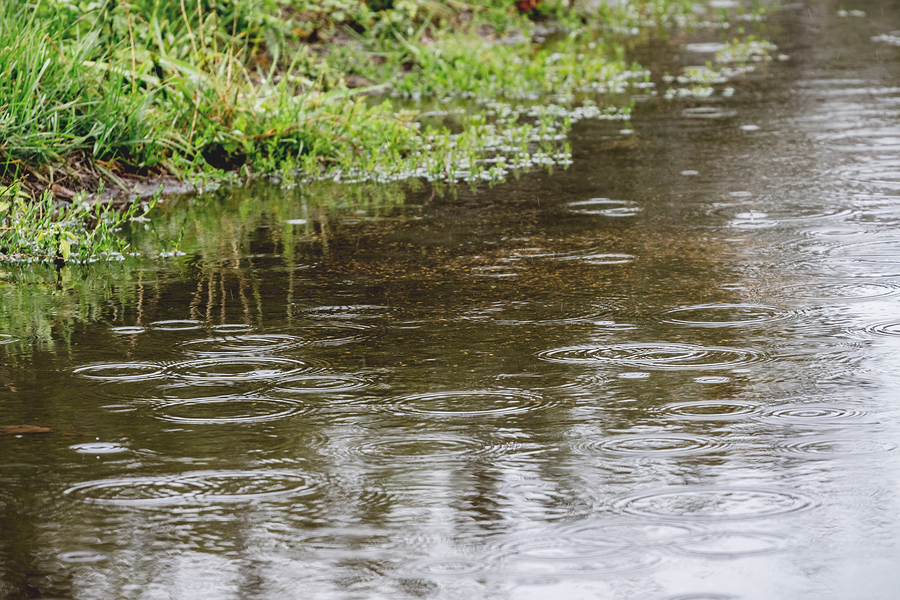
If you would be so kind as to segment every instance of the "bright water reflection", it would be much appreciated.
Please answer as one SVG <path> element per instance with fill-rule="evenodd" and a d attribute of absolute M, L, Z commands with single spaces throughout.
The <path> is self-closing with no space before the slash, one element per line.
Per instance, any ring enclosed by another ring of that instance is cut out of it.
<path fill-rule="evenodd" d="M 51 303 L 38 290 L 7 292 L 1 309 L 0 424 L 50 426 L 50 433 L 17 436 L 0 427 L 0 598 L 583 598 L 700 599 L 895 598 L 900 549 L 898 368 L 900 364 L 900 204 L 897 194 L 898 48 L 869 39 L 900 17 L 885 6 L 884 20 L 842 19 L 833 5 L 783 15 L 781 48 L 793 57 L 724 101 L 637 110 L 633 145 L 610 144 L 609 124 L 585 124 L 575 132 L 575 164 L 566 174 L 532 174 L 488 192 L 431 197 L 429 190 L 407 192 L 406 203 L 352 199 L 328 210 L 271 189 L 251 199 L 215 199 L 204 213 L 170 206 L 172 229 L 198 224 L 168 267 L 122 265 L 111 286 L 72 274 Z M 703 52 L 714 39 L 696 39 L 686 56 Z M 872 16 L 880 7 L 855 4 Z"/>

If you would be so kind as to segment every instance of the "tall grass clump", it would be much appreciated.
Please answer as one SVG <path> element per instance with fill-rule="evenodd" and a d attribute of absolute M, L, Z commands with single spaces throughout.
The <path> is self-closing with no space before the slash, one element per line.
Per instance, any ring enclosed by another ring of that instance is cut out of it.
<path fill-rule="evenodd" d="M 0 175 L 0 258 L 23 255 L 57 261 L 116 254 L 112 224 L 133 206 L 135 181 L 169 174 L 190 181 L 277 173 L 286 186 L 317 180 L 386 182 L 401 179 L 483 182 L 499 180 L 522 169 L 568 164 L 567 131 L 578 119 L 629 119 L 628 99 L 603 99 L 635 88 L 655 90 L 648 71 L 626 60 L 626 41 L 694 18 L 690 0 L 628 0 L 596 3 L 583 0 L 8 0 L 0 4 Z M 376 102 L 363 95 L 376 90 L 423 103 Z M 117 190 L 120 205 L 92 205 L 104 187 Z M 737 66 L 719 76 L 743 73 Z"/>
<path fill-rule="evenodd" d="M 82 150 L 101 160 L 122 156 L 133 159 L 144 151 L 152 128 L 147 112 L 151 97 L 128 94 L 128 83 L 114 72 L 92 70 L 84 64 L 108 53 L 97 31 L 75 38 L 63 36 L 65 23 L 61 18 L 50 15 L 39 18 L 39 11 L 16 0 L 0 3 L 0 165 L 0 177 L 10 177 Z"/>

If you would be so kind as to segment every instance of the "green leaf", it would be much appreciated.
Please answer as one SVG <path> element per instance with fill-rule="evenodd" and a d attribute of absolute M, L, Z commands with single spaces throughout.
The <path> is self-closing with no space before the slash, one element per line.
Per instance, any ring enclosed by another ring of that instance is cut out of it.
<path fill-rule="evenodd" d="M 70 244 L 68 240 L 62 240 L 59 245 L 60 254 L 64 260 L 68 259 L 71 253 L 71 248 Z"/>

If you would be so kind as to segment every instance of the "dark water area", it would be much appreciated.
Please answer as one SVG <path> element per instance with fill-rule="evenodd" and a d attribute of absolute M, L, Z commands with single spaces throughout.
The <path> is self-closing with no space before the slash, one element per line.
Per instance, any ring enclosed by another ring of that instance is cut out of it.
<path fill-rule="evenodd" d="M 583 121 L 572 133 L 574 164 L 566 171 L 532 173 L 494 188 L 443 195 L 406 190 L 404 203 L 355 201 L 325 212 L 292 200 L 291 192 L 250 190 L 210 204 L 207 240 L 163 267 L 123 269 L 91 303 L 43 306 L 36 291 L 4 296 L 0 378 L 0 424 L 50 427 L 50 433 L 0 435 L 0 598 L 439 598 L 719 600 L 896 599 L 900 581 L 900 86 L 900 19 L 897 4 L 827 2 L 788 7 L 771 21 L 772 38 L 789 57 L 736 82 L 733 98 L 637 102 L 631 134 L 620 134 L 621 123 Z M 251 196 L 284 196 L 249 215 Z M 676 47 L 681 65 L 704 60 Z M 677 43 L 718 40 L 708 32 Z M 32 325 L 13 328 L 15 313 Z"/>

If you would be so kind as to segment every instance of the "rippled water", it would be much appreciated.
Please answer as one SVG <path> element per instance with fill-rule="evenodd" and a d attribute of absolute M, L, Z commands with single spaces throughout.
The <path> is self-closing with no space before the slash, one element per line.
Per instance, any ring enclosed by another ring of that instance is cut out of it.
<path fill-rule="evenodd" d="M 733 98 L 638 102 L 628 143 L 621 143 L 618 124 L 581 122 L 573 134 L 574 165 L 567 172 L 533 173 L 490 190 L 432 196 L 431 190 L 407 191 L 405 204 L 320 213 L 267 209 L 247 236 L 216 225 L 204 247 L 161 268 L 130 271 L 92 308 L 49 311 L 45 322 L 0 333 L 0 598 L 604 598 L 654 600 L 847 598 L 894 599 L 900 586 L 900 405 L 900 195 L 900 48 L 888 41 L 900 18 L 896 7 L 867 2 L 844 6 L 826 2 L 788 8 L 771 22 L 771 35 L 790 59 L 736 83 Z M 714 32 L 673 41 L 684 65 L 705 61 L 724 42 Z M 18 295 L 1 307 L 4 318 L 27 311 Z M 6 429 L 14 424 L 51 428 L 42 434 Z M 712 11 L 735 4 L 714 0 Z"/>

